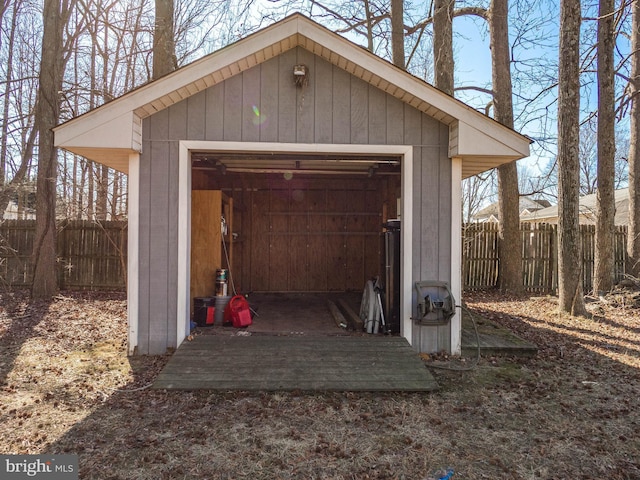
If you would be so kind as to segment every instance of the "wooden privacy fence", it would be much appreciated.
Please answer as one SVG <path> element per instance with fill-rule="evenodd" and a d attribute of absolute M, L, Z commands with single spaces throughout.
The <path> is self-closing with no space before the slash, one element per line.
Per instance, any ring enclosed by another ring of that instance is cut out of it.
<path fill-rule="evenodd" d="M 58 275 L 60 287 L 68 289 L 126 289 L 127 222 L 115 221 L 104 222 L 82 221 L 64 221 L 58 224 Z M 555 292 L 557 288 L 557 226 L 549 224 L 534 224 L 522 223 L 521 228 L 523 243 L 522 253 L 523 279 L 525 288 L 530 291 Z M 463 249 L 463 281 L 465 289 L 476 289 L 491 288 L 498 285 L 498 225 L 494 223 L 464 224 L 462 233 Z M 7 220 L 0 222 L 0 286 L 28 287 L 31 283 L 31 253 L 35 232 L 35 220 Z M 583 256 L 583 279 L 585 291 L 591 291 L 594 262 L 595 226 L 584 224 L 581 228 Z M 626 227 L 617 227 L 615 238 L 615 272 L 617 281 L 623 277 L 626 257 Z"/>
<path fill-rule="evenodd" d="M 61 221 L 57 227 L 57 258 L 59 286 L 66 289 L 124 289 L 126 285 L 126 266 L 127 222 L 117 221 L 94 222 L 94 221 Z M 0 223 L 0 285 L 19 287 L 31 286 L 32 276 L 31 254 L 35 235 L 35 220 L 5 220 Z"/>
<path fill-rule="evenodd" d="M 523 281 L 526 291 L 555 292 L 557 288 L 558 255 L 557 250 L 557 225 L 522 223 L 520 227 L 523 241 L 522 250 L 522 267 Z M 468 224 L 463 226 L 463 281 L 465 289 L 476 289 L 491 288 L 498 285 L 499 266 L 498 237 L 498 224 L 493 222 Z M 586 293 L 591 290 L 594 265 L 595 225 L 581 225 L 583 268 L 583 285 Z M 616 227 L 614 247 L 615 274 L 616 280 L 622 279 L 625 271 L 627 227 Z"/>

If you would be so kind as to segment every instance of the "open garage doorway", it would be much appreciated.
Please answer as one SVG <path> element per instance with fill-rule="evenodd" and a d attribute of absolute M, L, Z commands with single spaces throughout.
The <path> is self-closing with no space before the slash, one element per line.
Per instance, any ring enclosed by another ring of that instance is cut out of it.
<path fill-rule="evenodd" d="M 190 279 L 189 305 L 193 313 L 193 298 L 215 296 L 214 273 L 219 268 L 229 269 L 228 297 L 237 292 L 247 296 L 258 314 L 251 329 L 258 333 L 347 333 L 335 321 L 326 305 L 328 299 L 339 305 L 349 305 L 358 315 L 363 291 L 368 280 L 385 275 L 385 259 L 384 224 L 402 215 L 402 172 L 405 147 L 396 147 L 389 152 L 367 153 L 363 152 L 257 151 L 219 149 L 208 147 L 189 149 L 190 185 Z M 220 235 L 219 211 L 224 215 L 228 231 Z M 202 227 L 203 220 L 211 223 L 210 229 Z"/>

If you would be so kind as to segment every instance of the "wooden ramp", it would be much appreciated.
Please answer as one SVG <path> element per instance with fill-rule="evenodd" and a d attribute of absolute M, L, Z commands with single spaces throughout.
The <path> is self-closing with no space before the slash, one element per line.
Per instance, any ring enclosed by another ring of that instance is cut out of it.
<path fill-rule="evenodd" d="M 480 351 L 481 356 L 506 355 L 524 357 L 531 357 L 537 355 L 537 346 L 520 338 L 507 329 L 474 313 L 478 331 L 478 337 L 477 339 L 471 321 L 464 315 L 462 325 L 462 334 L 461 343 L 463 356 L 473 356 L 477 354 L 479 339 Z"/>
<path fill-rule="evenodd" d="M 185 341 L 175 353 L 154 383 L 154 389 L 268 391 L 429 391 L 438 389 L 436 382 L 419 357 L 404 338 L 384 336 L 274 336 L 270 335 L 228 336 L 202 335 L 189 342 Z"/>

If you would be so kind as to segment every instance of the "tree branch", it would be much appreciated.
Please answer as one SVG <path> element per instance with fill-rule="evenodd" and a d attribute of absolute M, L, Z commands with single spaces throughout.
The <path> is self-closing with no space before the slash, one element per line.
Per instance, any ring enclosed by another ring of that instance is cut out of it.
<path fill-rule="evenodd" d="M 495 95 L 494 94 L 493 90 L 475 86 L 462 86 L 460 87 L 456 87 L 455 86 L 454 91 L 458 91 L 471 90 L 476 91 L 487 94 L 491 96 Z"/>
<path fill-rule="evenodd" d="M 481 18 L 486 21 L 488 14 L 486 9 L 479 7 L 465 7 L 458 9 L 454 10 L 453 17 L 454 18 L 467 15 L 472 16 L 476 16 Z M 405 26 L 406 33 L 410 35 L 425 27 L 433 22 L 433 17 L 432 15 L 419 22 L 412 27 Z"/>

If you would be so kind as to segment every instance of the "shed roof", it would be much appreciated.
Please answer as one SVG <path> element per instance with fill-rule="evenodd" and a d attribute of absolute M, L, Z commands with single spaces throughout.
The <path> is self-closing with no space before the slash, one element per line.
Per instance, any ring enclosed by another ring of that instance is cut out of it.
<path fill-rule="evenodd" d="M 160 78 L 135 89 L 112 101 L 55 127 L 55 144 L 59 147 L 124 172 L 128 169 L 129 154 L 142 151 L 142 119 L 185 99 L 201 91 L 296 47 L 303 48 L 449 126 L 449 156 L 462 158 L 462 175 L 467 177 L 506 163 L 528 156 L 530 139 L 502 125 L 458 100 L 300 14 L 296 13 L 270 26 Z"/>

